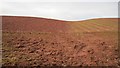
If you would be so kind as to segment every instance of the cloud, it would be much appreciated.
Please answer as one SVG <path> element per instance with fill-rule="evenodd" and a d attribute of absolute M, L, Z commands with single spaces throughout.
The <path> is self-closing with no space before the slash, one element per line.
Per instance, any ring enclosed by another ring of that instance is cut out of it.
<path fill-rule="evenodd" d="M 118 2 L 120 0 L 2 0 L 5 2 Z"/>
<path fill-rule="evenodd" d="M 116 2 L 4 2 L 2 10 L 2 15 L 16 15 L 31 16 L 40 17 L 51 18 L 55 19 L 68 20 L 80 20 L 92 18 L 111 17 L 117 17 L 118 13 L 118 3 Z"/>

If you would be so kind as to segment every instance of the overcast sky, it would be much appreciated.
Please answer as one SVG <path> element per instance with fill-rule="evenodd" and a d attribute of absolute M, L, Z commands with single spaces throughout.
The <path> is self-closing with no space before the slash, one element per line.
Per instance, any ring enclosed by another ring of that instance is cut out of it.
<path fill-rule="evenodd" d="M 96 18 L 109 18 L 118 17 L 118 0 L 96 0 L 98 1 L 94 0 L 89 1 L 87 0 L 81 0 L 81 1 L 79 0 L 79 2 L 75 0 L 69 0 L 69 2 L 66 0 L 62 0 L 58 1 L 54 0 L 41 0 L 43 1 L 37 0 L 11 0 L 13 1 L 9 0 L 3 0 L 1 5 L 0 6 L 3 6 L 1 7 L 0 7 L 2 11 L 1 13 L 0 11 L 0 15 L 9 15 L 26 16 L 30 16 L 39 17 L 50 18 L 62 20 L 82 20 Z"/>

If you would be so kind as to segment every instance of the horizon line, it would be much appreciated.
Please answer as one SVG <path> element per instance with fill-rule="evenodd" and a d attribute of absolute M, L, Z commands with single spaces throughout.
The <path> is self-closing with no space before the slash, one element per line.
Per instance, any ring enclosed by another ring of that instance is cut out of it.
<path fill-rule="evenodd" d="M 107 18 L 105 19 L 110 18 L 115 18 L 119 19 L 119 17 L 96 17 L 84 19 L 76 20 L 67 20 L 63 19 L 65 20 L 61 19 L 55 18 L 50 17 L 52 18 L 48 17 L 37 16 L 33 16 L 25 15 L 27 16 L 23 15 L 0 15 L 1 16 L 9 16 L 13 17 L 11 16 L 19 17 L 23 17 L 36 18 L 40 18 L 49 19 L 62 21 L 69 21 L 67 22 L 72 21 L 70 22 L 75 21 L 82 21 L 95 19 L 102 19 Z"/>

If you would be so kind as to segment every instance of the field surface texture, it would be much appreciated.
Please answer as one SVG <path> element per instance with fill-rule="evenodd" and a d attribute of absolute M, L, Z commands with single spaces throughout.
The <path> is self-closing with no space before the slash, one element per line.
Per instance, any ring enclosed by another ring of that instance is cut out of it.
<path fill-rule="evenodd" d="M 2 16 L 2 54 L 3 54 L 2 58 L 2 62 L 3 66 L 114 66 L 119 67 L 118 48 L 118 19 L 116 18 L 103 18 L 93 19 L 81 21 L 64 21 L 51 19 L 41 18 L 28 17 L 8 16 Z"/>

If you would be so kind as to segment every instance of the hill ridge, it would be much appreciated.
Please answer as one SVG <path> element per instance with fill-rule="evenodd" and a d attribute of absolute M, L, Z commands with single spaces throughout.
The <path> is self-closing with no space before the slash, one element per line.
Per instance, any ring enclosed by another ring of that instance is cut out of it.
<path fill-rule="evenodd" d="M 29 31 L 44 32 L 91 32 L 100 31 L 104 31 L 117 30 L 118 20 L 118 18 L 102 18 L 92 19 L 80 21 L 66 21 L 53 19 L 43 18 L 33 17 L 17 16 L 2 16 L 2 24 L 3 28 L 2 26 L 3 31 Z M 112 26 L 114 27 L 111 27 Z"/>

